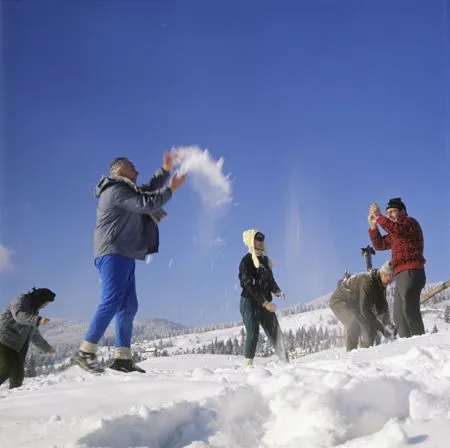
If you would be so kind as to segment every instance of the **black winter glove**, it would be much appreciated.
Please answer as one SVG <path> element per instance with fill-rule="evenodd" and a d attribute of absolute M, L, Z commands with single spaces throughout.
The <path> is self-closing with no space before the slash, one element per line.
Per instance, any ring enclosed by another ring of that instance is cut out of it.
<path fill-rule="evenodd" d="M 161 208 L 151 213 L 152 218 L 158 223 L 167 216 L 167 214 L 164 209 Z"/>
<path fill-rule="evenodd" d="M 386 337 L 388 339 L 394 339 L 397 335 L 398 332 L 396 328 L 393 324 L 388 324 L 384 327 L 383 336 Z"/>

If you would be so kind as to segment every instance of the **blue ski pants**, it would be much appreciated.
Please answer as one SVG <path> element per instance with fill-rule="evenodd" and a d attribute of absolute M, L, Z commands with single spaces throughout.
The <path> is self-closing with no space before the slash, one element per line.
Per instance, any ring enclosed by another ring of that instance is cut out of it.
<path fill-rule="evenodd" d="M 100 274 L 101 288 L 101 302 L 98 306 L 85 336 L 85 340 L 94 344 L 97 344 L 104 334 L 111 321 L 115 316 L 115 346 L 129 348 L 131 344 L 133 325 L 134 318 L 138 309 L 138 304 L 135 283 L 135 260 L 118 255 L 106 255 L 96 259 L 95 264 Z"/>

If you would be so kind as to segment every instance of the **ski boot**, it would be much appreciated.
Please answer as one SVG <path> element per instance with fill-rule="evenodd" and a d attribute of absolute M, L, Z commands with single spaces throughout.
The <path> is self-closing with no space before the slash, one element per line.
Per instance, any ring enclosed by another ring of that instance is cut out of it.
<path fill-rule="evenodd" d="M 130 359 L 115 359 L 111 365 L 109 367 L 110 369 L 127 373 L 134 372 L 145 373 L 147 372 L 143 369 L 134 364 L 134 362 Z"/>
<path fill-rule="evenodd" d="M 79 349 L 71 358 L 72 363 L 91 373 L 103 373 L 104 370 L 98 363 L 97 357 L 95 353 L 91 353 L 85 352 Z"/>

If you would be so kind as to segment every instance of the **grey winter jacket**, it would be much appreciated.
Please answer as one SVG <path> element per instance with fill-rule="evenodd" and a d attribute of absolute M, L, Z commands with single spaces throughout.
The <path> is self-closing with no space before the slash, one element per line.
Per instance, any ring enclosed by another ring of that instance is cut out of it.
<path fill-rule="evenodd" d="M 29 340 L 43 352 L 47 352 L 52 348 L 39 332 L 38 327 L 41 319 L 39 315 L 39 310 L 33 306 L 32 297 L 28 294 L 24 294 L 15 298 L 0 315 L 0 343 L 18 352 L 21 350 L 25 343 Z"/>
<path fill-rule="evenodd" d="M 346 279 L 341 281 L 338 287 L 330 298 L 330 308 L 336 308 L 343 307 L 354 310 L 364 317 L 371 327 L 378 331 L 383 332 L 385 325 L 390 323 L 389 310 L 388 304 L 386 298 L 386 289 L 381 282 L 379 271 L 375 269 L 370 272 L 364 272 L 353 275 Z M 376 304 L 378 304 L 379 310 L 377 310 L 383 324 L 376 317 L 374 310 Z"/>
<path fill-rule="evenodd" d="M 139 187 L 127 179 L 122 178 L 102 176 L 96 188 L 95 194 L 98 199 L 96 228 L 94 238 L 95 257 L 113 254 L 139 260 L 143 260 L 147 254 L 159 252 L 159 234 L 158 223 L 166 214 L 161 207 L 172 198 L 172 190 L 164 185 L 170 173 L 161 168 L 146 185 Z"/>

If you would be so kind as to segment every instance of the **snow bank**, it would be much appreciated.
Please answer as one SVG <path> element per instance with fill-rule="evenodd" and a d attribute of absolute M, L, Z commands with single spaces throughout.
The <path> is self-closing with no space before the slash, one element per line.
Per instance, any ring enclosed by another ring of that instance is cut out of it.
<path fill-rule="evenodd" d="M 450 331 L 408 339 L 348 353 L 336 349 L 316 354 L 288 365 L 279 364 L 276 360 L 258 360 L 254 367 L 242 367 L 240 357 L 211 355 L 186 355 L 169 358 L 156 358 L 142 363 L 149 373 L 125 375 L 115 372 L 93 377 L 75 368 L 64 374 L 41 379 L 28 380 L 22 389 L 9 392 L 5 387 L 0 388 L 0 438 L 2 447 L 104 447 L 199 448 L 240 447 L 289 448 L 294 447 L 399 448 L 413 445 L 419 447 L 445 447 L 450 433 Z"/>

